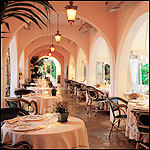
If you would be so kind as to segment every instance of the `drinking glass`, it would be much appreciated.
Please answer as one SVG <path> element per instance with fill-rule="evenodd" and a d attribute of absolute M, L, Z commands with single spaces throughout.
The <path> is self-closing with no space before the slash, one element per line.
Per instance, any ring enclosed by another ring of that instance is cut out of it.
<path fill-rule="evenodd" d="M 47 123 L 47 129 L 50 122 L 50 112 L 49 114 L 48 109 L 45 108 L 43 114 L 44 118 Z"/>
<path fill-rule="evenodd" d="M 35 107 L 33 105 L 29 105 L 31 106 L 28 106 L 28 111 L 31 116 L 33 116 L 35 113 Z"/>

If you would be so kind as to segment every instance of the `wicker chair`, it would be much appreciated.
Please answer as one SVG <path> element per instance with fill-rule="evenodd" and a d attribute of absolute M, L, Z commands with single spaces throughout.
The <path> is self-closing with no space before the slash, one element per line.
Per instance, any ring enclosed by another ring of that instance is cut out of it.
<path fill-rule="evenodd" d="M 30 93 L 34 93 L 36 92 L 32 90 L 28 90 L 23 88 L 16 88 L 14 92 L 17 97 L 22 97 L 22 95 L 25 95 Z"/>
<path fill-rule="evenodd" d="M 92 103 L 94 103 L 95 108 L 94 112 L 95 110 L 95 116 L 96 118 L 96 113 L 99 111 L 104 111 L 104 109 L 101 109 L 102 104 L 103 106 L 107 104 L 107 97 L 102 91 L 95 89 L 88 89 L 87 91 L 88 95 L 87 109 L 87 113 L 88 115 L 92 110 L 91 111 Z"/>
<path fill-rule="evenodd" d="M 138 136 L 136 147 L 136 149 L 139 149 L 140 145 L 145 148 L 148 149 L 150 148 L 150 143 L 147 143 L 143 142 L 144 137 L 146 136 L 150 137 L 149 136 L 150 129 L 149 131 L 150 125 L 150 117 L 149 110 L 142 110 L 138 109 L 134 109 L 130 111 L 134 114 L 134 115 L 136 118 L 136 124 L 137 128 Z"/>
<path fill-rule="evenodd" d="M 1 111 L 1 125 L 3 125 L 3 121 L 5 120 L 12 119 L 16 117 L 17 117 L 17 115 L 21 116 L 28 115 L 30 114 L 25 110 L 20 108 L 2 108 Z"/>
<path fill-rule="evenodd" d="M 110 107 L 112 111 L 113 117 L 113 121 L 111 129 L 109 135 L 109 140 L 112 132 L 125 131 L 125 129 L 120 129 L 120 122 L 123 121 L 126 123 L 127 113 L 126 115 L 127 109 L 127 104 L 128 102 L 123 99 L 119 97 L 109 97 L 108 100 L 109 104 L 110 102 Z M 113 131 L 114 126 L 118 128 L 117 129 Z M 124 104 L 120 104 L 120 102 L 122 103 Z"/>
<path fill-rule="evenodd" d="M 6 103 L 6 107 L 9 108 L 19 108 L 26 109 L 28 106 L 33 105 L 34 108 L 35 106 L 35 112 L 36 110 L 35 114 L 39 113 L 38 112 L 37 108 L 37 104 L 36 101 L 33 100 L 31 101 L 26 100 L 22 98 L 18 98 L 17 96 L 17 98 L 13 97 L 4 97 Z"/>
<path fill-rule="evenodd" d="M 13 144 L 11 142 L 7 143 L 2 143 L 1 141 L 1 149 L 32 149 L 31 145 L 26 141 L 20 141 L 20 142 Z"/>

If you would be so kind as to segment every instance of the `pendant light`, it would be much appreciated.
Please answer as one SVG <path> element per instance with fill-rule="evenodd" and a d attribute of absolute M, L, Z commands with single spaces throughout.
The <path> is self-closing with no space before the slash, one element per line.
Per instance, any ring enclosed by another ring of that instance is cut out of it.
<path fill-rule="evenodd" d="M 58 13 L 57 20 L 57 33 L 55 35 L 55 39 L 57 43 L 59 43 L 61 39 L 61 34 L 59 32 L 59 15 Z"/>
<path fill-rule="evenodd" d="M 52 46 L 50 48 L 51 53 L 55 51 L 55 48 L 53 44 L 53 34 L 52 36 Z"/>
<path fill-rule="evenodd" d="M 50 53 L 49 51 L 48 56 L 51 57 L 52 55 L 51 51 Z"/>
<path fill-rule="evenodd" d="M 68 22 L 72 25 L 72 24 L 75 20 L 76 12 L 78 8 L 77 6 L 73 6 L 73 1 L 69 1 L 70 5 L 65 6 L 66 11 L 67 15 Z"/>

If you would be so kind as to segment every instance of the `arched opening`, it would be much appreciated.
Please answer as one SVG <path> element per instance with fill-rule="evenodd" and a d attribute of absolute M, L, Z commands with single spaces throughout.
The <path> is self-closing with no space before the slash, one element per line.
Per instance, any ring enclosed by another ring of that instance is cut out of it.
<path fill-rule="evenodd" d="M 59 62 L 56 58 L 51 56 L 52 57 L 46 56 L 42 56 L 38 58 L 37 65 L 35 66 L 37 69 L 37 71 L 38 77 L 42 77 L 44 78 L 49 77 L 50 79 L 53 83 L 55 86 L 58 83 L 60 83 L 61 73 L 61 66 Z M 35 74 L 33 72 L 33 74 L 31 76 Z"/>
<path fill-rule="evenodd" d="M 110 59 L 108 51 L 108 48 L 106 43 L 104 39 L 102 38 L 97 38 L 91 51 L 89 61 L 89 84 L 93 85 L 97 85 L 98 84 L 103 87 L 104 87 L 108 86 L 106 87 L 110 88 Z"/>
<path fill-rule="evenodd" d="M 138 93 L 148 92 L 149 86 L 149 50 L 148 52 L 149 46 L 149 42 L 148 44 L 149 38 L 149 33 L 148 29 L 149 23 L 150 22 L 146 21 L 145 22 L 141 27 L 137 33 L 136 35 L 130 51 L 129 59 L 130 69 L 129 67 L 131 74 L 131 81 L 130 85 L 126 85 L 130 88 L 128 89 L 127 87 L 127 92 Z"/>
<path fill-rule="evenodd" d="M 121 54 L 120 57 L 118 53 L 118 56 L 117 63 L 119 67 L 115 69 L 118 74 L 118 91 L 117 89 L 118 94 L 116 93 L 119 96 L 125 97 L 124 96 L 125 93 L 130 91 L 131 92 L 131 73 L 135 72 L 134 70 L 130 71 L 129 66 L 130 66 L 129 62 L 129 58 L 131 58 L 131 51 L 135 50 L 134 51 L 135 55 L 140 55 L 141 47 L 144 45 L 145 48 L 142 48 L 144 50 L 141 50 L 147 52 L 147 54 L 145 53 L 148 57 L 148 51 L 145 50 L 148 49 L 149 45 L 145 46 L 145 39 L 146 38 L 142 39 L 143 35 L 145 38 L 146 36 L 143 32 L 142 35 L 137 35 L 141 33 L 140 28 L 142 31 L 142 25 L 144 28 L 144 24 L 148 21 L 148 13 L 145 13 L 136 19 L 134 23 L 132 25 L 128 33 L 124 42 L 122 50 L 120 54 Z M 135 84 L 138 81 L 136 80 L 132 82 Z M 136 63 L 135 66 L 137 66 L 136 68 L 138 67 L 138 63 Z M 146 31 L 145 29 L 144 33 Z M 142 53 L 144 54 L 143 51 Z M 136 72 L 135 74 L 137 74 Z M 147 35 L 148 37 L 148 34 Z M 147 43 L 148 45 L 148 42 Z M 127 80 L 124 80 L 125 79 Z"/>

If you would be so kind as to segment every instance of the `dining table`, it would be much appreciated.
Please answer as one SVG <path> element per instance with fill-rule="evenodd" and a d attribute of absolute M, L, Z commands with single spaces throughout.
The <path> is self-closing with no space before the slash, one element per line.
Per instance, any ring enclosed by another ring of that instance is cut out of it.
<path fill-rule="evenodd" d="M 50 87 L 46 87 L 42 86 L 44 87 L 35 86 L 33 87 L 27 87 L 27 90 L 31 90 L 36 92 L 34 93 L 44 93 L 45 94 L 46 93 L 51 94 L 51 90 L 54 88 Z"/>
<path fill-rule="evenodd" d="M 19 121 L 14 123 L 9 124 L 8 122 L 5 122 L 3 126 L 1 128 L 1 142 L 10 142 L 11 140 L 12 144 L 13 144 L 17 143 L 21 141 L 26 141 L 31 145 L 32 149 L 84 149 L 88 149 L 89 147 L 88 137 L 86 127 L 84 121 L 78 118 L 71 116 L 68 117 L 68 121 L 63 123 L 57 121 L 57 116 L 55 113 L 55 117 L 52 113 L 48 121 L 42 116 L 44 115 L 29 116 L 31 115 L 19 117 Z M 31 119 L 31 118 L 35 118 L 36 119 Z"/>
<path fill-rule="evenodd" d="M 132 99 L 134 100 L 130 100 L 128 101 L 127 118 L 126 123 L 125 136 L 132 140 L 137 140 L 138 136 L 137 128 L 136 123 L 136 118 L 132 112 L 131 111 L 131 110 L 136 109 L 150 110 L 149 109 L 149 99 L 141 99 L 143 100 L 136 99 L 138 100 Z M 149 141 L 149 137 L 147 137 L 143 140 L 146 142 Z"/>
<path fill-rule="evenodd" d="M 48 94 L 36 93 L 32 93 L 30 94 L 24 95 L 21 97 L 27 100 L 32 101 L 32 100 L 36 101 L 37 105 L 37 110 L 38 114 L 43 114 L 45 109 L 49 109 L 50 112 L 53 112 L 54 107 L 56 103 L 64 101 L 63 100 L 61 95 L 52 96 Z"/>

